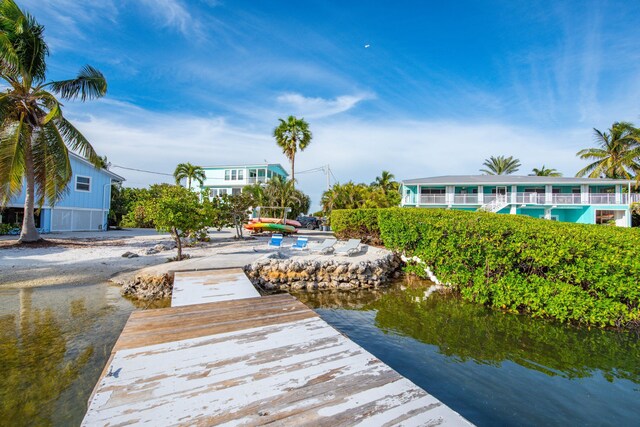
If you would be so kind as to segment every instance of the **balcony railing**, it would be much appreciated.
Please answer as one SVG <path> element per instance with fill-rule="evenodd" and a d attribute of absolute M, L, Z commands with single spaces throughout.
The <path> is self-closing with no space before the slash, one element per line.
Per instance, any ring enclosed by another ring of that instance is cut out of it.
<path fill-rule="evenodd" d="M 546 194 L 542 193 L 515 193 L 515 203 L 527 205 L 531 204 L 544 205 L 582 205 L 627 204 L 640 202 L 640 194 L 635 193 L 631 194 L 622 193 L 617 195 L 614 193 L 593 193 L 584 195 L 577 193 L 553 193 L 548 204 Z M 406 195 L 403 200 L 404 204 L 413 205 L 418 201 L 420 205 L 474 205 L 476 206 L 489 204 L 496 200 L 497 194 L 484 194 L 481 202 L 476 194 L 457 194 L 453 195 L 439 194 L 423 194 L 418 196 L 414 195 Z M 514 203 L 514 193 L 508 193 L 499 197 L 506 198 L 507 203 Z"/>
<path fill-rule="evenodd" d="M 446 204 L 446 195 L 444 194 L 422 194 L 420 197 L 420 204 Z"/>
<path fill-rule="evenodd" d="M 265 177 L 248 177 L 247 182 L 250 184 L 263 183 L 267 182 L 267 178 Z"/>

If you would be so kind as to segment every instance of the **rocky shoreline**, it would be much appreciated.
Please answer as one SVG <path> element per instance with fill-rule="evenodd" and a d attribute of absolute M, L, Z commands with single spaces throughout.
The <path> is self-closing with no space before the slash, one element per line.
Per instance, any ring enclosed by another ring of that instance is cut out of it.
<path fill-rule="evenodd" d="M 328 259 L 282 258 L 276 254 L 256 261 L 245 267 L 245 272 L 250 280 L 256 285 L 268 290 L 302 290 L 318 290 L 331 289 L 344 290 L 378 288 L 385 285 L 392 279 L 399 276 L 402 263 L 400 257 L 386 250 L 387 253 L 371 259 L 361 261 L 356 258 L 339 259 L 334 256 Z"/>

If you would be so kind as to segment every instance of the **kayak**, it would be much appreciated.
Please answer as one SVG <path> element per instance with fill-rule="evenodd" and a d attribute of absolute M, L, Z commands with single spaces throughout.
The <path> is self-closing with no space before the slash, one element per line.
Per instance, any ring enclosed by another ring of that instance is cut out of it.
<path fill-rule="evenodd" d="M 297 232 L 296 228 L 290 225 L 286 225 L 273 223 L 253 222 L 243 226 L 248 230 L 255 232 L 260 232 L 267 231 L 272 232 L 293 233 Z"/>
<path fill-rule="evenodd" d="M 277 218 L 255 218 L 251 220 L 251 221 L 255 223 L 265 223 L 282 224 L 284 220 Z M 302 225 L 299 221 L 287 219 L 285 223 L 287 225 L 292 226 L 298 228 L 302 227 Z"/>

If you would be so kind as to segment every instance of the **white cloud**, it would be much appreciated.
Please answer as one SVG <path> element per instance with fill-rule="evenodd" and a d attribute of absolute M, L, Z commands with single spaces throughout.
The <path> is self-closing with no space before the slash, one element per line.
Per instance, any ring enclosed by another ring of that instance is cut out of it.
<path fill-rule="evenodd" d="M 411 121 L 394 120 L 371 122 L 346 118 L 342 120 L 326 119 L 312 123 L 314 139 L 311 145 L 296 157 L 296 169 L 300 171 L 330 164 L 334 174 L 340 181 L 370 182 L 383 170 L 390 170 L 400 179 L 452 174 L 478 174 L 483 160 L 492 155 L 512 155 L 520 159 L 523 165 L 519 173 L 526 174 L 534 167 L 545 165 L 571 176 L 582 166 L 574 153 L 591 144 L 591 129 L 544 131 L 495 122 L 476 123 L 431 120 Z M 94 145 L 100 154 L 107 155 L 112 164 L 171 174 L 177 163 L 189 161 L 201 165 L 232 164 L 268 161 L 281 163 L 288 170 L 288 162 L 273 141 L 269 123 L 259 124 L 252 128 L 229 124 L 223 117 L 199 117 L 153 112 L 121 102 L 111 100 L 93 104 L 91 114 L 80 114 L 72 107 L 67 114 Z M 297 175 L 300 188 L 312 197 L 313 209 L 317 208 L 326 180 L 322 173 Z M 170 182 L 172 178 L 124 170 L 112 169 L 126 178 L 128 186 L 144 186 L 157 182 Z"/>
<path fill-rule="evenodd" d="M 282 95 L 278 96 L 277 101 L 281 104 L 293 109 L 292 114 L 312 118 L 318 118 L 325 117 L 341 113 L 350 110 L 363 100 L 372 99 L 373 95 L 369 94 L 349 95 L 339 96 L 334 99 L 330 99 L 307 97 L 297 93 L 287 93 Z"/>
<path fill-rule="evenodd" d="M 145 12 L 153 16 L 165 26 L 175 29 L 185 35 L 190 35 L 197 34 L 202 37 L 201 27 L 199 21 L 191 15 L 191 14 L 180 0 L 136 0 L 141 4 L 145 6 Z"/>

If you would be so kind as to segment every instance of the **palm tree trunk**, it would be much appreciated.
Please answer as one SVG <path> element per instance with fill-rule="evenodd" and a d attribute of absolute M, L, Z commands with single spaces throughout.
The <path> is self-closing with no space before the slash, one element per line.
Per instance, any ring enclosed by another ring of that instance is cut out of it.
<path fill-rule="evenodd" d="M 292 171 L 291 177 L 294 187 L 295 185 L 295 153 L 291 158 L 291 173 Z"/>
<path fill-rule="evenodd" d="M 34 214 L 35 192 L 34 164 L 30 144 L 28 141 L 25 145 L 25 170 L 26 186 L 24 210 L 23 221 L 19 242 L 22 243 L 36 242 L 42 239 L 35 226 Z"/>
<path fill-rule="evenodd" d="M 188 188 L 190 191 L 191 187 L 191 178 L 190 176 L 186 177 L 188 178 Z"/>

